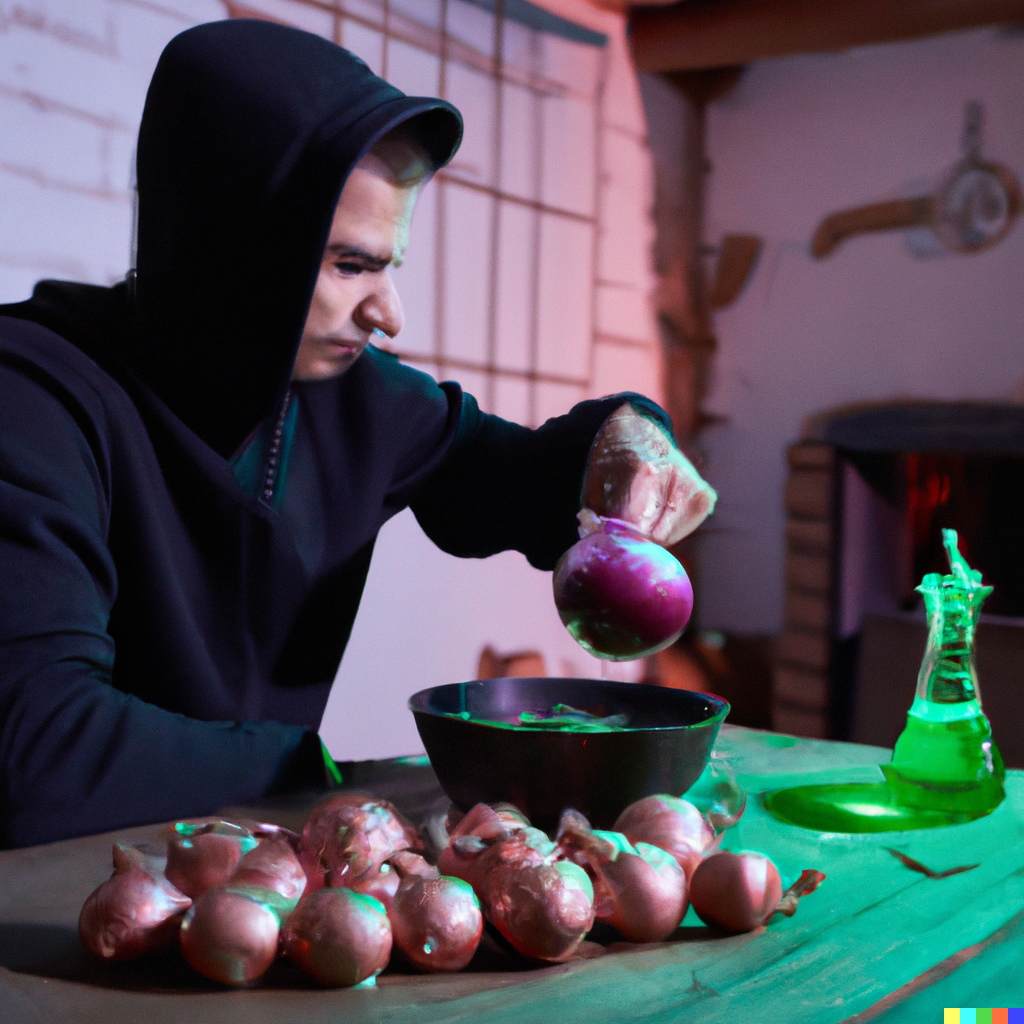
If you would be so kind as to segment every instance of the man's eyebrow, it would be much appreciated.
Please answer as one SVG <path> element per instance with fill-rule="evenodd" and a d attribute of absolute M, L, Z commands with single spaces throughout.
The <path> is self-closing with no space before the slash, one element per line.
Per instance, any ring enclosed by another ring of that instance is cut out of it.
<path fill-rule="evenodd" d="M 391 263 L 391 257 L 381 256 L 360 248 L 344 244 L 329 244 L 326 248 L 326 253 L 336 258 L 357 259 L 374 268 L 383 269 Z"/>

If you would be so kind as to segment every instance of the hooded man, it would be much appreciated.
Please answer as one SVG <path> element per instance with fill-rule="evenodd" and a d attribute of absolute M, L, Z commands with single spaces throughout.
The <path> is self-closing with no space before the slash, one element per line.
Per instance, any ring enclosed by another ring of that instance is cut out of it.
<path fill-rule="evenodd" d="M 693 529 L 710 510 L 715 496 L 670 441 L 671 425 L 659 407 L 635 394 L 585 402 L 534 431 L 485 414 L 455 383 L 439 384 L 368 343 L 401 330 L 401 307 L 386 268 L 402 261 L 414 201 L 426 178 L 452 158 L 461 137 L 460 113 L 440 99 L 405 97 L 349 53 L 318 37 L 269 22 L 236 20 L 201 25 L 174 38 L 160 57 L 147 97 L 137 149 L 138 267 L 115 288 L 42 281 L 27 302 L 0 307 L 0 759 L 0 845 L 19 846 L 140 823 L 201 814 L 295 787 L 323 785 L 333 768 L 316 733 L 357 609 L 377 532 L 388 518 L 409 505 L 433 542 L 456 556 L 481 557 L 514 547 L 545 570 L 574 542 L 579 503 L 632 521 L 666 545 Z"/>

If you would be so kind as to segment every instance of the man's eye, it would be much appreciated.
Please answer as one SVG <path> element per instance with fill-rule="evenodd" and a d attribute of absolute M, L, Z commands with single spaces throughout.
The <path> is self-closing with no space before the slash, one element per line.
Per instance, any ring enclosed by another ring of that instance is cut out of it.
<path fill-rule="evenodd" d="M 340 261 L 334 265 L 342 274 L 349 275 L 357 275 L 364 270 L 361 264 L 347 261 Z"/>

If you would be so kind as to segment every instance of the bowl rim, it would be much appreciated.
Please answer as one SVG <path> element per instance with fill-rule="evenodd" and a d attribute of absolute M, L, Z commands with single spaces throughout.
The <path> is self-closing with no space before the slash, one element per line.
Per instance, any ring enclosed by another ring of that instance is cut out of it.
<path fill-rule="evenodd" d="M 496 724 L 417 706 L 417 702 L 425 703 L 426 695 L 451 687 L 461 686 L 527 678 L 537 681 L 595 683 L 616 688 L 632 688 L 646 684 L 580 677 L 496 677 L 492 679 L 476 679 L 427 687 L 412 694 L 407 701 L 407 708 L 415 715 L 423 714 L 437 719 L 461 723 L 498 732 L 512 732 L 563 736 L 572 735 L 592 737 L 598 735 L 630 734 L 695 730 L 723 724 L 731 708 L 731 704 L 720 696 L 700 691 L 681 691 L 706 700 L 719 708 L 713 715 L 694 723 L 659 726 L 625 726 L 604 730 L 595 729 L 584 732 L 530 726 L 523 724 L 504 723 Z"/>

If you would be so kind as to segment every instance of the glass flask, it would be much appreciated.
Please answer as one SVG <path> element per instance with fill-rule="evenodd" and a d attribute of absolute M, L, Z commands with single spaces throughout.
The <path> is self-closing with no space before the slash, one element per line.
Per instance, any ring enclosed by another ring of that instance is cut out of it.
<path fill-rule="evenodd" d="M 928 639 L 907 724 L 896 743 L 891 762 L 880 766 L 885 781 L 868 784 L 800 786 L 769 793 L 764 804 L 778 820 L 822 831 L 869 832 L 925 828 L 965 822 L 991 813 L 1004 799 L 1004 767 L 981 704 L 974 658 L 975 633 L 982 604 L 993 589 L 981 583 L 981 573 L 971 568 L 958 550 L 956 531 L 946 529 L 942 533 L 952 572 L 927 574 L 918 588 L 924 599 L 928 624 Z"/>

